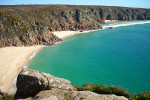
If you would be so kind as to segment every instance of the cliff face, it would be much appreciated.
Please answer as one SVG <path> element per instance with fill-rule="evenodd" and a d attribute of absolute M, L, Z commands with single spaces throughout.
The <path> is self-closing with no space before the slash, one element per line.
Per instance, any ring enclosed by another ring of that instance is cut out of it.
<path fill-rule="evenodd" d="M 20 41 L 19 45 L 26 45 L 41 44 L 45 44 L 49 45 L 61 40 L 57 38 L 57 37 L 50 33 L 50 31 L 59 31 L 64 30 L 62 31 L 69 30 L 87 30 L 100 29 L 102 28 L 100 24 L 104 23 L 105 20 L 122 20 L 120 21 L 127 20 L 149 20 L 150 18 L 150 9 L 141 9 L 118 7 L 93 6 L 81 6 L 61 5 L 20 5 L 16 6 L 0 6 L 0 47 L 11 46 L 11 45 L 15 46 L 19 46 L 16 41 Z M 43 42 L 40 37 L 40 40 L 38 37 L 46 33 L 47 38 L 52 38 L 47 42 Z M 30 40 L 30 36 L 34 37 L 35 39 L 34 40 Z M 29 42 L 24 42 L 23 38 L 24 38 Z"/>
<path fill-rule="evenodd" d="M 20 18 L 20 17 L 10 14 L 7 12 L 0 12 L 0 47 L 13 46 L 22 46 L 41 45 L 51 45 L 62 40 L 58 38 L 58 37 L 51 33 L 49 31 L 46 26 L 45 26 L 38 22 L 34 21 L 30 22 Z"/>

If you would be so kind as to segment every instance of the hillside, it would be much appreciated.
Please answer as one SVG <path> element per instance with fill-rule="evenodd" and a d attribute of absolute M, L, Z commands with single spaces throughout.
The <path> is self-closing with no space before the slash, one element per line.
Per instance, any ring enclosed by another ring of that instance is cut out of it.
<path fill-rule="evenodd" d="M 44 45 L 52 45 L 56 42 L 61 41 L 61 39 L 60 39 L 50 32 L 54 31 L 79 30 L 87 30 L 102 29 L 101 24 L 106 20 L 118 20 L 122 21 L 127 20 L 150 20 L 150 9 L 134 8 L 117 7 L 97 6 L 86 6 L 80 5 L 82 6 L 64 5 L 16 5 L 12 6 L 0 6 L 0 47 L 13 46 L 19 46 L 26 45 L 24 46 L 41 44 Z"/>

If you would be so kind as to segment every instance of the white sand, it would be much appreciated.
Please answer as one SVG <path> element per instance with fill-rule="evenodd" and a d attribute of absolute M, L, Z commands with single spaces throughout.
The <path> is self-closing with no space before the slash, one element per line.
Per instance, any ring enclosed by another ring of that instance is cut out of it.
<path fill-rule="evenodd" d="M 14 78 L 21 71 L 28 58 L 35 52 L 41 49 L 44 46 L 39 45 L 39 46 L 23 47 L 12 47 L 0 48 L 0 89 L 4 92 L 8 92 L 10 86 Z"/>
<path fill-rule="evenodd" d="M 105 20 L 105 23 L 113 22 L 117 22 L 119 20 Z"/>
<path fill-rule="evenodd" d="M 54 33 L 57 37 L 62 38 L 64 38 L 69 36 L 73 36 L 73 35 L 81 33 L 82 32 L 76 31 L 56 31 L 51 33 Z"/>

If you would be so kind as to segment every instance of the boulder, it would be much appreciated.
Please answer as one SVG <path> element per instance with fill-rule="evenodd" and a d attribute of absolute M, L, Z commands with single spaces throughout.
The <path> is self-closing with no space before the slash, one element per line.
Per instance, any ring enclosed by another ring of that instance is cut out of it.
<path fill-rule="evenodd" d="M 73 91 L 69 92 L 70 99 L 73 100 L 128 100 L 128 99 L 122 96 L 110 95 L 111 94 L 107 95 L 101 94 L 97 94 L 93 92 L 89 91 Z"/>
<path fill-rule="evenodd" d="M 89 91 L 71 91 L 63 90 L 55 88 L 51 89 L 53 90 L 47 90 L 39 92 L 34 98 L 34 99 L 39 100 L 45 100 L 45 99 L 53 97 L 54 96 L 59 100 L 65 100 L 65 94 L 67 94 L 69 96 L 70 100 L 129 100 L 123 96 L 117 96 L 113 94 L 99 94 Z M 50 100 L 52 99 L 48 99 Z"/>
<path fill-rule="evenodd" d="M 68 92 L 66 91 L 68 90 L 63 90 L 55 88 L 51 89 L 53 90 L 47 90 L 39 92 L 34 98 L 34 99 L 41 100 L 49 98 L 53 96 L 54 96 L 59 100 L 64 100 L 64 93 Z M 53 100 L 54 100 L 54 99 L 53 98 Z"/>
<path fill-rule="evenodd" d="M 55 96 L 51 94 L 49 94 L 48 97 L 44 96 L 43 98 L 37 99 L 35 100 L 57 100 L 59 99 Z"/>
<path fill-rule="evenodd" d="M 17 89 L 16 96 L 28 97 L 32 96 L 32 97 L 34 96 L 41 91 L 44 90 L 50 89 L 52 86 L 52 88 L 56 88 L 64 90 L 72 90 L 74 89 L 69 80 L 64 79 L 55 77 L 51 75 L 46 73 L 42 73 L 37 71 L 31 70 L 28 70 L 24 71 L 20 72 L 20 73 L 17 78 L 17 84 L 16 82 Z"/>

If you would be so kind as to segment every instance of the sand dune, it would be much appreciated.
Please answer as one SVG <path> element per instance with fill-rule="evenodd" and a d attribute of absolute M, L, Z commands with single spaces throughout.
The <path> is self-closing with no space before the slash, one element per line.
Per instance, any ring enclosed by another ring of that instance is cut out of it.
<path fill-rule="evenodd" d="M 14 78 L 18 73 L 22 70 L 23 66 L 26 62 L 29 57 L 30 56 L 36 51 L 40 50 L 42 48 L 41 44 L 40 46 L 23 47 L 12 47 L 0 48 L 0 89 L 5 92 L 8 92 L 10 86 Z"/>

